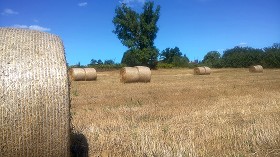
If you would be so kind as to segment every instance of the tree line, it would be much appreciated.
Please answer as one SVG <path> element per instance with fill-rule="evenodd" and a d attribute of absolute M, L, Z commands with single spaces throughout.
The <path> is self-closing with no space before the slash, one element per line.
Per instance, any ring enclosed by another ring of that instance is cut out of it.
<path fill-rule="evenodd" d="M 280 43 L 276 43 L 272 45 L 273 46 L 262 48 L 264 49 L 260 49 L 249 47 L 240 47 L 238 46 L 231 49 L 228 49 L 223 52 L 223 55 L 216 51 L 211 51 L 207 53 L 201 63 L 214 68 L 230 67 L 235 68 L 241 68 L 248 67 L 252 65 L 257 65 L 257 64 L 261 65 L 266 68 L 280 68 Z"/>
<path fill-rule="evenodd" d="M 198 66 L 207 66 L 213 68 L 246 68 L 252 65 L 261 65 L 265 68 L 280 68 L 280 43 L 275 43 L 271 46 L 267 47 L 261 49 L 249 47 L 243 47 L 237 46 L 233 48 L 225 50 L 222 55 L 217 51 L 210 51 L 204 56 L 203 60 L 195 62 L 191 62 L 187 56 L 181 52 L 181 51 L 178 47 L 172 48 L 167 48 L 160 52 L 155 62 L 155 68 L 168 68 L 185 67 L 192 68 Z M 118 69 L 125 66 L 132 66 L 122 62 L 120 63 L 115 63 L 115 61 L 111 59 L 102 61 L 101 59 L 96 60 L 92 59 L 89 64 L 85 65 L 81 65 L 79 63 L 71 67 L 94 67 L 98 69 L 108 70 L 111 69 Z"/>

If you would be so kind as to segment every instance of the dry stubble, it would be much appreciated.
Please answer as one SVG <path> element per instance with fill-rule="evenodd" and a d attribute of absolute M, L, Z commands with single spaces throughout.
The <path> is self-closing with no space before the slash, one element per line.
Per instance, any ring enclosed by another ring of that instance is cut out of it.
<path fill-rule="evenodd" d="M 99 78 L 97 82 L 72 82 L 71 88 L 73 124 L 76 130 L 85 135 L 88 141 L 90 156 L 206 156 L 280 156 L 280 70 L 267 70 L 262 74 L 249 73 L 247 69 L 213 69 L 211 75 L 203 76 L 193 75 L 193 69 L 178 69 L 174 70 L 162 70 L 152 71 L 152 82 L 148 83 L 123 84 L 119 82 L 119 71 L 99 73 Z"/>

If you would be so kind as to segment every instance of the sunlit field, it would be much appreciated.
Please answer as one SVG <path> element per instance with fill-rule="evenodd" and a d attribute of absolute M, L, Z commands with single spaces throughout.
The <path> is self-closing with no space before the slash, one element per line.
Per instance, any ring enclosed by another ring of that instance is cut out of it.
<path fill-rule="evenodd" d="M 249 73 L 248 69 L 212 69 L 211 75 L 193 75 L 193 69 L 152 70 L 152 79 L 150 83 L 136 83 L 126 84 L 120 83 L 119 71 L 99 72 L 97 81 L 81 82 L 71 82 L 71 107 L 72 121 L 74 132 L 82 134 L 86 137 L 89 150 L 89 156 L 161 156 L 167 157 L 176 156 L 186 157 L 215 156 L 238 156 L 271 157 L 280 156 L 280 69 L 264 69 L 264 73 Z"/>

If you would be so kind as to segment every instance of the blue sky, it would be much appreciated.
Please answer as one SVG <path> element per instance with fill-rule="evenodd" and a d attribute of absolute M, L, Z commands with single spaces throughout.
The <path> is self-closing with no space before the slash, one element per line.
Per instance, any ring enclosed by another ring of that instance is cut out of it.
<path fill-rule="evenodd" d="M 155 4 L 161 6 L 160 18 L 158 22 L 159 30 L 155 42 L 155 46 L 161 51 L 168 47 L 173 48 L 176 46 L 191 60 L 197 59 L 202 60 L 205 54 L 210 51 L 218 51 L 222 54 L 224 50 L 238 46 L 248 46 L 256 48 L 263 48 L 280 42 L 280 0 L 154 0 Z M 60 36 L 64 43 L 67 62 L 71 65 L 75 64 L 79 62 L 83 65 L 89 64 L 91 59 L 96 59 L 106 60 L 111 59 L 119 63 L 121 60 L 123 53 L 127 50 L 112 32 L 114 28 L 112 20 L 115 15 L 115 8 L 122 3 L 126 3 L 135 10 L 140 11 L 145 0 L 20 0 L 0 0 L 0 27 L 16 27 L 34 29 L 51 33 Z"/>

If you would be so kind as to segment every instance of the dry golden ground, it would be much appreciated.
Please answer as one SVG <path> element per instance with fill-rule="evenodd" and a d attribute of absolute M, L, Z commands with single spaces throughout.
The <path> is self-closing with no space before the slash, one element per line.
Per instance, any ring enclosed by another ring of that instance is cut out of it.
<path fill-rule="evenodd" d="M 72 82 L 71 87 L 71 112 L 73 117 L 72 121 L 75 131 L 82 133 L 87 139 L 89 146 L 89 156 L 180 156 L 184 157 L 217 156 L 257 156 L 261 157 L 270 156 L 280 156 L 280 70 L 265 69 L 264 73 L 249 73 L 247 69 L 213 69 L 211 75 L 200 76 L 193 74 L 193 69 L 177 69 L 173 70 L 160 70 L 152 71 L 152 79 L 150 83 L 140 83 L 126 84 L 120 83 L 119 71 L 105 72 L 98 73 L 97 81 L 91 82 Z"/>

